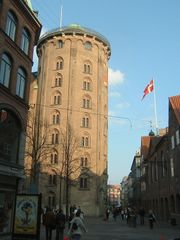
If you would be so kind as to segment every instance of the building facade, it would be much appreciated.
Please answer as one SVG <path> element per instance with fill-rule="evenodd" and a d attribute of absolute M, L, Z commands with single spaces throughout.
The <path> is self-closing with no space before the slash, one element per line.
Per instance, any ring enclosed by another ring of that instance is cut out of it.
<path fill-rule="evenodd" d="M 120 185 L 108 185 L 107 188 L 107 201 L 109 206 L 119 206 L 121 205 L 120 198 L 120 191 L 121 193 Z"/>
<path fill-rule="evenodd" d="M 10 234 L 12 230 L 13 213 L 15 198 L 15 194 L 22 191 L 22 185 L 24 177 L 24 165 L 25 133 L 28 108 L 28 102 L 31 74 L 33 51 L 34 46 L 37 42 L 39 35 L 40 35 L 41 25 L 33 11 L 30 4 L 30 1 L 22 0 L 8 0 L 4 1 L 0 1 L 0 82 L 0 213 L 0 218 L 5 218 L 0 220 L 0 238 L 3 239 L 3 234 Z"/>
<path fill-rule="evenodd" d="M 130 179 L 131 177 L 131 188 L 129 190 L 129 194 L 131 191 L 131 194 L 129 196 L 129 205 L 131 206 L 135 206 L 139 208 L 140 206 L 140 163 L 141 159 L 140 150 L 138 150 L 135 155 L 133 160 L 131 168 L 131 172 L 129 176 Z"/>
<path fill-rule="evenodd" d="M 153 209 L 159 219 L 166 220 L 170 220 L 175 223 L 180 223 L 180 190 L 179 186 L 180 180 L 180 174 L 179 176 L 180 168 L 179 160 L 180 154 L 180 95 L 176 96 L 169 97 L 169 121 L 168 128 L 160 129 L 158 137 L 154 135 L 149 136 L 145 136 L 141 138 L 141 175 L 140 179 L 141 187 L 141 193 L 140 200 L 141 204 L 145 209 L 147 213 L 149 209 Z"/>
<path fill-rule="evenodd" d="M 76 25 L 71 25 L 44 34 L 40 39 L 37 47 L 37 51 L 39 59 L 37 82 L 38 86 L 36 104 L 36 115 L 43 124 L 46 122 L 48 127 L 46 132 L 47 136 L 47 145 L 50 152 L 41 164 L 41 170 L 38 179 L 38 192 L 41 192 L 43 196 L 43 205 L 57 208 L 66 204 L 68 194 L 68 204 L 75 204 L 81 207 L 86 215 L 99 215 L 103 212 L 103 207 L 106 201 L 107 183 L 107 150 L 108 128 L 108 62 L 111 52 L 109 43 L 107 39 L 95 31 Z M 41 130 L 41 137 L 45 133 Z M 76 169 L 71 170 L 76 164 Z M 66 171 L 63 170 L 63 166 Z"/>
<path fill-rule="evenodd" d="M 169 200 L 170 205 L 169 207 L 170 213 L 172 218 L 175 218 L 179 225 L 180 223 L 180 165 L 179 161 L 180 157 L 180 95 L 175 96 L 169 97 L 169 147 L 168 151 L 169 159 L 169 174 L 170 178 L 169 187 L 169 195 L 170 193 Z"/>

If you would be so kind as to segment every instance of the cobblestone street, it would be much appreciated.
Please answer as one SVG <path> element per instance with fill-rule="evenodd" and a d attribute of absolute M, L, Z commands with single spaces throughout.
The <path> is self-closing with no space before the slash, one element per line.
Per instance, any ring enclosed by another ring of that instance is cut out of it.
<path fill-rule="evenodd" d="M 85 221 L 88 231 L 83 237 L 83 240 L 169 240 L 174 239 L 180 237 L 180 230 L 179 226 L 171 226 L 170 224 L 166 223 L 159 222 L 155 223 L 154 229 L 153 230 L 149 229 L 148 223 L 147 223 L 143 226 L 137 225 L 137 227 L 135 228 L 127 226 L 127 224 L 119 219 L 115 222 L 111 219 L 107 222 L 103 221 L 102 218 L 86 218 Z M 45 239 L 44 229 L 41 233 L 41 240 L 45 240 Z M 55 240 L 55 231 L 54 231 L 52 240 Z"/>

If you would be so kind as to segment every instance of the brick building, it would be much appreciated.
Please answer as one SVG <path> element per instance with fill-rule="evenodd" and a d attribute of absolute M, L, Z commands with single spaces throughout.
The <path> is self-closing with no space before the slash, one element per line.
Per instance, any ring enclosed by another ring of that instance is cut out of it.
<path fill-rule="evenodd" d="M 168 129 L 165 129 L 160 136 L 146 136 L 141 138 L 141 203 L 145 207 L 146 211 L 153 209 L 156 213 L 159 219 L 168 220 L 171 218 L 175 218 L 180 223 L 180 168 L 179 160 L 180 156 L 180 95 L 176 96 L 169 97 L 169 120 Z"/>
<path fill-rule="evenodd" d="M 107 188 L 107 199 L 108 205 L 113 206 L 120 206 L 120 191 L 121 193 L 120 185 L 108 185 Z"/>
<path fill-rule="evenodd" d="M 28 107 L 28 101 L 30 84 L 33 53 L 33 49 L 38 40 L 40 34 L 41 26 L 31 7 L 30 1 L 26 0 L 6 0 L 4 1 L 0 1 L 0 205 L 1 217 L 6 216 L 1 226 L 2 221 L 0 221 L 0 237 L 1 239 L 3 234 L 11 233 L 12 227 L 13 210 L 14 206 L 15 194 L 21 190 L 22 185 L 22 181 L 24 177 L 24 159 L 25 137 L 24 133 L 26 126 Z"/>
<path fill-rule="evenodd" d="M 106 201 L 107 171 L 107 141 L 108 137 L 107 133 L 108 127 L 108 61 L 110 57 L 110 45 L 107 39 L 100 34 L 92 30 L 74 24 L 67 27 L 59 28 L 46 33 L 40 38 L 37 49 L 39 60 L 37 82 L 35 78 L 33 84 L 38 86 L 38 90 L 33 88 L 31 93 L 34 97 L 31 98 L 32 103 L 37 102 L 34 110 L 40 121 L 48 124 L 47 135 L 47 145 L 51 152 L 43 162 L 41 158 L 37 188 L 43 195 L 43 206 L 48 205 L 53 208 L 61 207 L 66 205 L 67 193 L 69 204 L 73 204 L 80 205 L 86 215 L 98 215 L 102 214 L 104 205 Z M 70 143 L 68 149 L 72 148 L 72 143 L 68 136 L 72 132 L 78 143 L 70 156 L 65 153 L 65 148 L 62 148 L 62 143 L 66 142 Z M 68 165 L 70 161 L 74 161 L 74 166 L 77 165 L 77 171 L 67 178 L 66 173 L 62 172 L 62 167 L 66 160 Z M 36 101 L 32 98 L 36 98 L 36 92 L 38 97 Z M 41 136 L 45 135 L 42 129 Z"/>

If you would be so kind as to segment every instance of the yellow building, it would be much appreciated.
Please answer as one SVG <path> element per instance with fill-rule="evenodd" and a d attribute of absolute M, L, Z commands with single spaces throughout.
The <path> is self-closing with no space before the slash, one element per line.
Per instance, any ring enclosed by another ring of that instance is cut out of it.
<path fill-rule="evenodd" d="M 45 158 L 40 164 L 41 173 L 39 174 L 38 185 L 38 191 L 42 193 L 43 206 L 58 207 L 66 204 L 66 195 L 68 190 L 69 205 L 74 204 L 81 207 L 86 215 L 101 215 L 106 201 L 107 175 L 107 151 L 108 129 L 108 62 L 111 52 L 110 45 L 107 39 L 100 34 L 92 30 L 74 24 L 67 27 L 53 30 L 44 34 L 39 41 L 37 51 L 39 59 L 38 74 L 32 85 L 30 106 L 35 103 L 36 107 L 36 117 L 48 125 L 44 129 L 47 135 L 47 144 L 48 150 Z M 73 173 L 69 175 L 67 186 L 67 172 L 63 171 L 67 167 L 66 163 L 70 165 L 73 163 L 77 167 L 72 170 L 71 165 L 69 170 Z M 43 135 L 43 130 L 37 133 Z M 37 93 L 37 101 L 34 100 Z M 68 157 L 70 163 L 66 162 Z M 69 152 L 67 157 L 67 148 Z"/>

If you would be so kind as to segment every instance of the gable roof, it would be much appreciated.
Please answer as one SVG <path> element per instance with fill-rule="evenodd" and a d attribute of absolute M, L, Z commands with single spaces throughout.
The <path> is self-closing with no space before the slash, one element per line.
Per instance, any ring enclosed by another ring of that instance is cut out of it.
<path fill-rule="evenodd" d="M 169 97 L 169 101 L 171 105 L 177 120 L 180 125 L 180 95 L 178 95 L 176 96 Z"/>
<path fill-rule="evenodd" d="M 143 155 L 145 161 L 146 157 L 147 158 L 149 151 L 150 146 L 151 138 L 150 136 L 142 136 L 141 139 L 141 155 Z"/>

